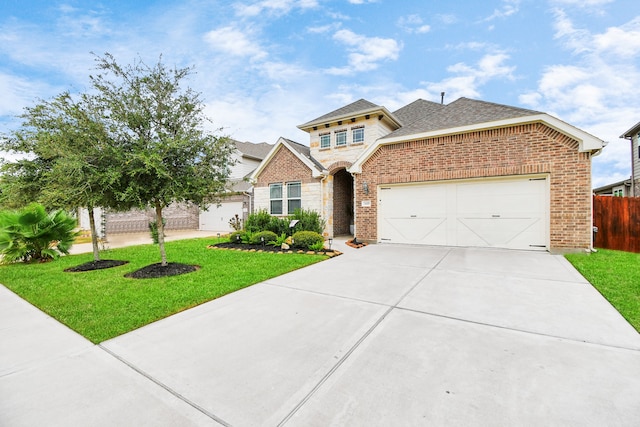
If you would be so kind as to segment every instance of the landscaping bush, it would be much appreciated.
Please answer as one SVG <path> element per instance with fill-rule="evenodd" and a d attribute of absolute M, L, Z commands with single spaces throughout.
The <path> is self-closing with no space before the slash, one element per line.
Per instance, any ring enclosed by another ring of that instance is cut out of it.
<path fill-rule="evenodd" d="M 270 229 L 270 223 L 272 222 L 272 218 L 276 218 L 270 215 L 266 209 L 262 209 L 256 211 L 248 216 L 245 222 L 245 230 L 253 233 L 267 230 L 274 231 Z"/>
<path fill-rule="evenodd" d="M 241 243 L 245 234 L 246 234 L 245 231 L 241 230 L 240 231 L 236 231 L 232 232 L 229 236 L 229 241 L 232 243 L 236 243 L 239 239 Z"/>
<path fill-rule="evenodd" d="M 321 235 L 324 230 L 326 223 L 326 221 L 321 218 L 318 212 L 311 210 L 300 209 L 296 209 L 293 215 L 288 216 L 288 223 L 292 220 L 296 220 L 300 221 L 296 224 L 295 229 L 297 231 L 312 231 Z"/>
<path fill-rule="evenodd" d="M 316 232 L 312 231 L 298 231 L 292 235 L 293 245 L 298 248 L 309 249 L 313 246 L 321 242 L 324 244 L 324 239 L 322 235 Z"/>
<path fill-rule="evenodd" d="M 271 242 L 275 242 L 278 238 L 278 237 L 274 232 L 267 230 L 253 234 L 251 240 L 252 245 L 253 244 L 260 244 L 262 243 L 262 239 L 264 239 L 264 243 L 267 244 Z"/>
<path fill-rule="evenodd" d="M 311 210 L 297 209 L 292 215 L 282 218 L 270 215 L 267 210 L 263 209 L 255 212 L 249 215 L 245 223 L 245 230 L 252 233 L 264 231 L 270 231 L 279 236 L 284 233 L 290 236 L 292 232 L 303 231 L 312 231 L 321 234 L 324 230 L 325 222 L 317 212 Z M 289 226 L 292 220 L 299 220 L 293 230 Z"/>
<path fill-rule="evenodd" d="M 0 254 L 4 263 L 20 261 L 28 262 L 33 261 L 43 261 L 57 258 L 62 254 L 68 254 L 71 247 L 79 233 L 74 231 L 77 225 L 76 220 L 63 210 L 58 210 L 47 213 L 42 205 L 32 204 L 19 211 L 0 211 Z"/>

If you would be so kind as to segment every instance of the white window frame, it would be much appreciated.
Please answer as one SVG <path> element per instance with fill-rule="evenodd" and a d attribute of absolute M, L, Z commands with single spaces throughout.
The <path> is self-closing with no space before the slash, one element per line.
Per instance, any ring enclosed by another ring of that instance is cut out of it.
<path fill-rule="evenodd" d="M 357 144 L 364 143 L 365 138 L 364 131 L 364 127 L 360 127 L 356 128 L 352 128 L 352 144 Z M 356 140 L 356 134 L 360 134 L 360 139 Z"/>
<path fill-rule="evenodd" d="M 283 215 L 284 209 L 283 187 L 283 183 L 273 183 L 269 185 L 269 211 L 271 215 Z M 273 206 L 273 202 L 277 202 L 278 200 L 280 203 L 280 212 L 274 212 Z M 273 197 L 273 190 L 277 188 L 281 189 L 280 190 L 280 198 Z"/>
<path fill-rule="evenodd" d="M 293 182 L 289 182 L 286 184 L 287 190 L 287 214 L 292 215 L 296 208 L 302 209 L 302 189 L 300 180 Z M 299 201 L 299 206 L 293 209 L 291 209 L 291 201 Z M 298 194 L 292 197 L 292 193 L 293 193 L 292 189 L 295 185 L 298 189 Z"/>
<path fill-rule="evenodd" d="M 346 146 L 347 144 L 347 133 L 346 129 L 344 130 L 335 131 L 335 146 L 337 147 L 342 146 Z"/>
<path fill-rule="evenodd" d="M 322 149 L 331 147 L 331 137 L 330 133 L 320 134 L 320 148 Z M 326 145 L 325 143 L 326 140 Z"/>

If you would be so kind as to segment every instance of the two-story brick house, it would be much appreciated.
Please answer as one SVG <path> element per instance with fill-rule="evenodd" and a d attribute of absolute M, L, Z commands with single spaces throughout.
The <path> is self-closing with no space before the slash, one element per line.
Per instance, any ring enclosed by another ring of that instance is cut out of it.
<path fill-rule="evenodd" d="M 599 153 L 603 146 L 603 141 L 554 117 L 540 112 L 463 98 L 446 105 L 419 100 L 392 112 L 383 107 L 362 99 L 298 126 L 310 134 L 310 145 L 306 146 L 281 138 L 251 176 L 255 189 L 255 207 L 267 209 L 272 215 L 286 215 L 298 207 L 316 210 L 327 220 L 326 236 L 349 234 L 349 224 L 354 223 L 356 237 L 367 241 L 454 246 L 475 246 L 562 251 L 591 248 L 591 157 Z"/>

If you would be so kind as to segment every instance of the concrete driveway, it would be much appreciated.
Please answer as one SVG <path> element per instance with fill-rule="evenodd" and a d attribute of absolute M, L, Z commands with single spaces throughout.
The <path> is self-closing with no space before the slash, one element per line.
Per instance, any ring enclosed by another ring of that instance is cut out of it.
<path fill-rule="evenodd" d="M 479 249 L 373 245 L 357 250 L 344 247 L 345 255 L 267 281 L 94 346 L 0 286 L 0 425 L 158 425 L 309 426 L 538 425 L 612 426 L 637 425 L 640 418 L 640 335 L 561 257 L 542 253 Z"/>

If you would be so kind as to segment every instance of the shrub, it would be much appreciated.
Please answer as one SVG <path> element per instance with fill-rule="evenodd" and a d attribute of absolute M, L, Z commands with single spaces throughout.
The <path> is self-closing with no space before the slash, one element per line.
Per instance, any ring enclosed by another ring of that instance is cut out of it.
<path fill-rule="evenodd" d="M 263 238 L 265 244 L 276 241 L 278 237 L 274 232 L 267 230 L 253 234 L 252 236 L 251 243 L 254 244 L 261 244 Z"/>
<path fill-rule="evenodd" d="M 234 217 L 229 220 L 229 224 L 231 228 L 236 231 L 242 230 L 242 221 L 237 213 L 236 215 L 235 213 Z"/>
<path fill-rule="evenodd" d="M 300 247 L 298 248 L 310 249 L 312 245 L 314 245 L 320 242 L 324 244 L 324 239 L 322 235 L 316 232 L 312 231 L 299 231 L 294 233 L 292 237 L 294 247 Z"/>
<path fill-rule="evenodd" d="M 326 221 L 321 218 L 318 212 L 312 210 L 296 209 L 293 215 L 288 216 L 288 221 L 295 220 L 300 221 L 296 224 L 295 229 L 297 231 L 312 231 L 321 235 L 324 230 L 326 223 Z"/>
<path fill-rule="evenodd" d="M 20 261 L 41 261 L 58 258 L 62 254 L 68 254 L 71 247 L 79 233 L 74 231 L 76 224 L 76 220 L 63 210 L 57 210 L 47 214 L 44 207 L 38 204 L 32 204 L 19 211 L 0 211 L 0 254 L 4 263 Z"/>
<path fill-rule="evenodd" d="M 269 244 L 273 246 L 279 247 L 283 246 L 281 245 L 288 242 L 287 241 L 289 238 L 286 233 L 282 233 L 275 240 L 268 243 Z"/>
<path fill-rule="evenodd" d="M 236 243 L 239 241 L 241 242 L 245 234 L 245 231 L 239 230 L 241 231 L 236 231 L 231 233 L 229 236 L 229 241 L 232 243 Z"/>
<path fill-rule="evenodd" d="M 309 246 L 309 249 L 315 251 L 320 251 L 324 249 L 324 241 L 320 242 L 318 242 Z"/>
<path fill-rule="evenodd" d="M 251 232 L 258 232 L 268 230 L 273 217 L 269 214 L 267 210 L 261 209 L 253 213 L 248 216 L 245 222 L 245 230 Z"/>

